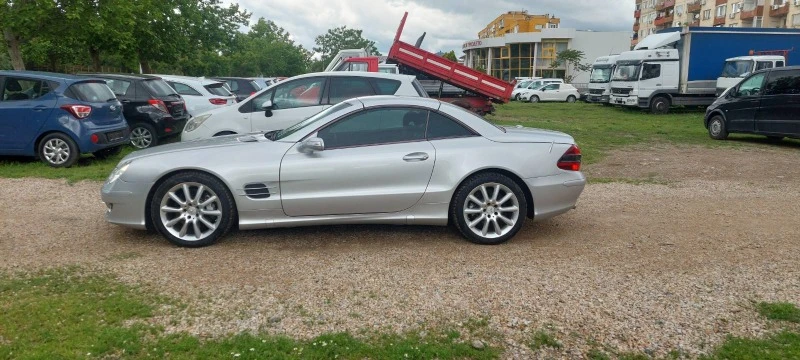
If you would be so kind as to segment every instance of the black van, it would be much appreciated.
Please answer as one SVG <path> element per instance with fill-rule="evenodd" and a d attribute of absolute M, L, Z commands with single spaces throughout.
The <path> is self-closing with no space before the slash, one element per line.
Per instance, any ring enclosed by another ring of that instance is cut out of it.
<path fill-rule="evenodd" d="M 747 133 L 764 135 L 773 140 L 780 140 L 785 137 L 800 138 L 800 66 L 793 66 L 767 69 L 755 72 L 744 79 L 740 83 L 724 92 L 714 103 L 707 108 L 705 118 L 705 125 L 711 137 L 720 140 L 726 139 L 729 133 Z"/>

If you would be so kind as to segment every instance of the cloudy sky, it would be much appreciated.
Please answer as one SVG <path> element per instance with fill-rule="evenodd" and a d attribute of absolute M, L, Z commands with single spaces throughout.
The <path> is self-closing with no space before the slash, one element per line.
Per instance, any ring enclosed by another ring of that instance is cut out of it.
<path fill-rule="evenodd" d="M 385 54 L 390 46 L 403 12 L 408 11 L 409 16 L 404 32 L 403 41 L 414 42 L 423 32 L 427 32 L 423 47 L 431 51 L 444 51 L 455 50 L 459 56 L 462 42 L 477 38 L 477 32 L 500 14 L 512 10 L 526 10 L 531 14 L 549 13 L 561 18 L 563 27 L 600 31 L 630 31 L 633 22 L 634 0 L 426 0 L 227 0 L 238 4 L 252 13 L 252 22 L 261 17 L 271 20 L 288 31 L 294 40 L 309 49 L 314 46 L 314 38 L 332 28 L 343 25 L 364 30 L 364 36 L 376 42 L 379 50 Z"/>

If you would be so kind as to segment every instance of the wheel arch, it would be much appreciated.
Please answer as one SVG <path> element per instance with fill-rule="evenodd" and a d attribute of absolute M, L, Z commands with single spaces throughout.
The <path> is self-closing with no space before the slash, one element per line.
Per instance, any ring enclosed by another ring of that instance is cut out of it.
<path fill-rule="evenodd" d="M 201 173 L 213 177 L 222 183 L 228 191 L 232 198 L 234 207 L 234 218 L 233 227 L 238 229 L 238 205 L 236 200 L 236 196 L 230 184 L 217 174 L 206 169 L 194 168 L 183 168 L 179 169 L 175 169 L 160 175 L 147 192 L 144 209 L 145 227 L 150 231 L 154 231 L 155 229 L 151 216 L 150 210 L 150 205 L 154 195 L 159 186 L 172 176 L 182 173 L 192 173 L 190 172 Z"/>
<path fill-rule="evenodd" d="M 53 134 L 62 134 L 68 137 L 73 141 L 77 148 L 79 155 L 83 153 L 80 147 L 79 139 L 67 132 L 59 130 L 47 130 L 38 135 L 33 143 L 33 153 L 38 156 L 39 154 L 39 148 L 42 140 L 47 136 Z"/>
<path fill-rule="evenodd" d="M 727 119 L 724 113 L 724 112 L 719 109 L 715 109 L 708 113 L 704 120 L 704 126 L 707 130 L 711 118 L 712 118 L 717 115 L 718 115 L 722 117 L 725 124 L 727 127 Z"/>
<path fill-rule="evenodd" d="M 501 168 L 485 168 L 474 171 L 463 177 L 454 189 L 454 190 L 451 196 L 450 203 L 452 205 L 459 188 L 467 181 L 471 178 L 480 174 L 493 173 L 501 174 L 508 177 L 518 185 L 523 191 L 527 207 L 527 212 L 526 216 L 531 219 L 534 217 L 535 210 L 534 209 L 534 204 L 532 194 L 528 186 L 520 176 L 509 170 Z M 448 210 L 448 224 L 452 221 L 450 212 Z"/>

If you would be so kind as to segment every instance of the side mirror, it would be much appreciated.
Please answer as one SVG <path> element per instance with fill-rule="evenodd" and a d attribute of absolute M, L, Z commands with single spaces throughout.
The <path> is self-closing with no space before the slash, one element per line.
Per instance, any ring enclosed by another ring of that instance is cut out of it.
<path fill-rule="evenodd" d="M 742 78 L 747 77 L 750 73 L 751 72 L 746 72 L 742 74 L 738 77 Z"/>
<path fill-rule="evenodd" d="M 273 115 L 272 111 L 274 106 L 273 105 L 272 101 L 268 100 L 264 102 L 261 107 L 264 112 L 266 117 L 270 117 Z"/>
<path fill-rule="evenodd" d="M 316 137 L 311 137 L 302 142 L 299 147 L 299 151 L 309 153 L 320 151 L 323 151 L 325 147 L 323 139 Z"/>

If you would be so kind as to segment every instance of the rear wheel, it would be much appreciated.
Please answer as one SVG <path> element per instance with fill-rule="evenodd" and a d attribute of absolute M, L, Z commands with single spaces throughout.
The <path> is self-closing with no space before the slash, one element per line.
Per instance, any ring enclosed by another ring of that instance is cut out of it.
<path fill-rule="evenodd" d="M 460 233 L 471 242 L 488 245 L 500 244 L 512 238 L 523 226 L 527 212 L 526 199 L 524 193 L 517 183 L 505 175 L 494 173 L 484 173 L 471 177 L 458 188 L 450 207 L 450 215 L 453 222 Z"/>
<path fill-rule="evenodd" d="M 74 141 L 67 135 L 60 133 L 54 133 L 46 136 L 39 142 L 38 150 L 38 154 L 41 160 L 52 167 L 70 167 L 76 162 L 80 155 L 80 151 Z"/>
<path fill-rule="evenodd" d="M 566 101 L 568 102 L 566 103 L 574 103 L 576 101 L 576 97 L 572 95 L 570 95 L 571 96 L 568 96 Z"/>
<path fill-rule="evenodd" d="M 715 115 L 709 120 L 708 127 L 708 131 L 711 138 L 718 140 L 724 140 L 727 138 L 728 134 L 723 117 L 719 115 Z"/>
<path fill-rule="evenodd" d="M 538 96 L 534 95 L 532 95 L 529 100 L 530 103 L 538 103 L 540 100 Z"/>
<path fill-rule="evenodd" d="M 662 96 L 658 96 L 653 98 L 650 106 L 650 110 L 652 114 L 666 114 L 669 112 L 670 104 L 670 100 L 666 97 Z"/>
<path fill-rule="evenodd" d="M 171 176 L 157 188 L 149 205 L 151 221 L 159 232 L 171 242 L 179 246 L 190 247 L 200 247 L 212 244 L 230 230 L 234 221 L 236 208 L 232 196 L 225 185 L 218 179 L 205 173 L 197 172 L 183 172 Z"/>
<path fill-rule="evenodd" d="M 131 134 L 130 138 L 131 144 L 138 149 L 143 149 L 151 147 L 157 145 L 158 141 L 154 127 L 149 124 L 145 123 L 136 123 L 131 129 Z"/>

